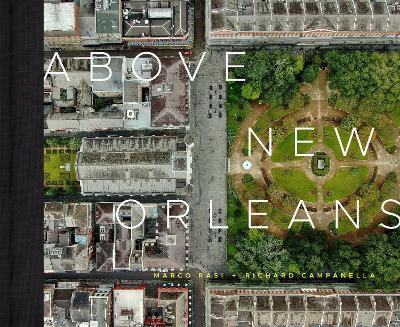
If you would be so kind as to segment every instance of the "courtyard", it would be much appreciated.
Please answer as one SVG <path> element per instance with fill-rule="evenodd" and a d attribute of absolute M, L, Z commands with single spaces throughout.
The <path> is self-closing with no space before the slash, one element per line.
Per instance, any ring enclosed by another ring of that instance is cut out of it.
<path fill-rule="evenodd" d="M 54 137 L 45 139 L 44 154 L 44 186 L 47 195 L 51 195 L 62 192 L 69 194 L 76 193 L 80 189 L 78 181 L 76 177 L 75 165 L 76 161 L 77 153 L 81 143 L 81 140 L 77 138 L 60 138 Z"/>
<path fill-rule="evenodd" d="M 51 148 L 45 148 L 44 159 L 44 179 L 45 187 L 52 188 L 63 188 L 69 185 L 73 185 L 77 184 L 75 172 L 75 167 L 76 153 L 67 148 L 57 148 L 53 147 Z"/>

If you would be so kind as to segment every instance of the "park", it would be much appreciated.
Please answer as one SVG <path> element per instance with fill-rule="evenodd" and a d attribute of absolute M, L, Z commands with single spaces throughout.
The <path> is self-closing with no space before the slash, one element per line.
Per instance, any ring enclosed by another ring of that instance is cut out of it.
<path fill-rule="evenodd" d="M 400 89 L 396 80 L 400 78 L 399 55 L 395 53 L 382 53 L 329 51 L 322 53 L 293 54 L 288 51 L 260 51 L 238 57 L 236 64 L 245 65 L 246 69 L 235 68 L 235 78 L 245 78 L 246 82 L 228 83 L 227 109 L 228 113 L 227 134 L 229 163 L 228 186 L 228 242 L 227 247 L 231 271 L 240 276 L 250 269 L 270 270 L 275 269 L 306 271 L 332 271 L 346 268 L 356 272 L 355 266 L 369 271 L 362 262 L 366 251 L 377 251 L 366 244 L 373 241 L 396 245 L 396 232 L 384 230 L 383 226 L 396 226 L 399 219 L 393 219 L 400 211 L 398 203 L 400 164 L 398 149 L 400 145 Z M 248 231 L 248 210 L 252 213 L 251 225 L 269 228 Z M 359 216 L 359 227 L 355 226 L 354 219 Z M 399 246 L 389 251 L 400 253 Z M 341 203 L 341 210 L 336 210 L 337 201 Z M 249 200 L 259 200 L 250 207 Z M 304 206 L 299 208 L 299 201 L 304 201 Z M 311 250 L 315 253 L 307 258 Z M 294 211 L 297 221 L 293 222 Z M 387 240 L 394 237 L 392 244 Z"/>

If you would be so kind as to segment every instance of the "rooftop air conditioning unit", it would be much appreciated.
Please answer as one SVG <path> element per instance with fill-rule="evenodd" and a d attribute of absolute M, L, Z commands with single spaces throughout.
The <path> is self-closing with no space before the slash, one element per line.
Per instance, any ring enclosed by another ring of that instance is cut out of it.
<path fill-rule="evenodd" d="M 176 245 L 176 235 L 169 235 L 167 236 L 166 237 L 166 245 Z"/>
<path fill-rule="evenodd" d="M 126 115 L 127 113 L 127 118 L 130 119 L 137 119 L 137 111 L 132 109 L 128 109 L 130 110 L 127 110 Z"/>

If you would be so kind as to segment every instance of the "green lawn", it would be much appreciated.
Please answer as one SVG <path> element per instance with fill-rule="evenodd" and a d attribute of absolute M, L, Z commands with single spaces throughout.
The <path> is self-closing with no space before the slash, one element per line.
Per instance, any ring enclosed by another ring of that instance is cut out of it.
<path fill-rule="evenodd" d="M 372 223 L 374 217 L 380 212 L 381 208 L 380 204 L 378 201 L 374 201 L 368 205 L 360 210 L 360 224 L 361 228 L 366 227 Z M 340 235 L 348 233 L 356 230 L 355 226 L 354 226 L 348 218 L 340 217 L 339 220 L 339 227 L 336 234 Z M 356 214 L 355 214 L 351 216 L 355 219 L 356 218 Z"/>
<path fill-rule="evenodd" d="M 292 112 L 287 109 L 277 106 L 279 107 L 273 107 L 267 110 L 266 114 L 268 118 L 272 121 L 276 121 Z"/>
<path fill-rule="evenodd" d="M 246 119 L 248 115 L 251 111 L 251 105 L 247 103 L 245 105 L 241 105 L 237 103 L 231 104 L 227 103 L 227 136 L 228 146 L 229 150 L 234 143 L 239 132 L 241 125 Z"/>
<path fill-rule="evenodd" d="M 305 157 L 299 156 L 295 157 L 295 133 L 290 133 L 282 142 L 275 146 L 273 145 L 273 151 L 272 155 L 271 160 L 275 162 L 294 161 L 303 159 Z M 307 153 L 312 146 L 315 145 L 316 139 L 313 135 L 314 131 L 299 131 L 298 134 L 298 141 L 305 140 L 313 140 L 315 143 L 305 144 L 301 144 L 303 143 L 298 144 L 298 153 L 302 154 Z"/>
<path fill-rule="evenodd" d="M 354 192 L 360 187 L 361 187 L 368 175 L 368 167 L 360 167 L 356 168 L 339 168 L 331 180 L 327 181 L 323 187 L 324 191 L 324 202 L 332 202 L 336 200 L 340 200 L 348 196 Z M 357 169 L 356 171 L 353 169 Z"/>
<path fill-rule="evenodd" d="M 364 157 L 361 152 L 357 140 L 353 137 L 349 150 L 346 157 L 343 154 L 333 126 L 324 126 L 324 144 L 332 150 L 338 160 L 368 160 L 368 154 Z M 350 132 L 345 130 L 341 128 L 337 128 L 344 147 L 346 149 L 350 136 Z M 365 142 L 362 142 L 364 147 Z"/>
<path fill-rule="evenodd" d="M 296 195 L 299 198 L 305 201 L 312 202 L 316 202 L 316 186 L 314 182 L 310 180 L 302 170 L 298 169 L 272 168 L 272 174 L 275 182 L 289 193 Z"/>
<path fill-rule="evenodd" d="M 339 223 L 338 227 L 339 227 L 337 231 L 337 235 L 340 235 L 355 231 L 356 229 L 356 228 L 351 221 L 347 218 L 339 218 Z M 350 215 L 354 218 L 352 219 L 356 219 L 356 214 Z"/>
<path fill-rule="evenodd" d="M 277 225 L 283 229 L 287 230 L 290 223 L 291 217 L 291 216 L 283 212 L 277 208 L 273 207 L 271 211 L 268 216 L 268 217 L 273 223 Z M 301 221 L 296 223 L 292 225 L 291 231 L 296 232 L 300 232 L 302 225 Z"/>
<path fill-rule="evenodd" d="M 398 127 L 400 128 L 400 108 L 398 108 L 398 109 L 390 113 L 390 116 L 397 126 Z"/>
<path fill-rule="evenodd" d="M 75 185 L 78 183 L 76 179 L 75 168 L 76 153 L 73 152 L 69 153 L 52 153 L 58 151 L 59 152 L 61 150 L 57 149 L 46 148 L 44 156 L 44 183 L 45 187 L 56 188 L 63 188 L 69 185 Z M 68 172 L 66 167 L 68 163 L 71 166 Z"/>

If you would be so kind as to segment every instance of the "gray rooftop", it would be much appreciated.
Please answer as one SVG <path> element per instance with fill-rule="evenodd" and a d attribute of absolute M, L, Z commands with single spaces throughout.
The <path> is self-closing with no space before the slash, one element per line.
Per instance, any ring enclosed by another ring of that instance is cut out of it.
<path fill-rule="evenodd" d="M 81 149 L 78 153 L 76 166 L 77 178 L 81 183 L 81 189 L 83 194 L 141 194 L 164 193 L 176 193 L 178 188 L 177 180 L 184 180 L 186 185 L 188 181 L 188 176 L 186 164 L 188 152 L 184 151 L 178 151 L 177 146 L 179 140 L 175 137 L 132 137 L 112 138 L 101 138 L 83 139 Z"/>
<path fill-rule="evenodd" d="M 92 85 L 94 93 L 99 92 L 121 93 L 122 96 L 123 89 L 123 85 L 122 76 L 124 57 L 112 57 L 109 66 L 111 70 L 111 76 L 108 80 L 104 81 L 93 81 Z M 100 68 L 94 68 L 93 75 L 94 79 L 104 79 L 108 77 L 109 73 L 108 69 L 98 67 Z M 107 63 L 107 58 L 94 58 L 94 63 L 98 65 Z"/>
<path fill-rule="evenodd" d="M 127 39 L 134 38 L 159 38 L 182 37 L 188 34 L 188 1 L 181 0 L 161 1 L 130 0 L 125 2 L 122 15 L 123 19 L 123 34 Z"/>
<path fill-rule="evenodd" d="M 314 326 L 318 325 L 337 326 L 356 326 L 356 324 L 364 326 L 389 326 L 389 322 L 400 315 L 399 301 L 400 293 L 385 294 L 381 293 L 364 293 L 356 289 L 341 287 L 337 290 L 328 286 L 320 288 L 310 285 L 308 289 L 303 289 L 291 287 L 249 287 L 234 285 L 214 285 L 207 286 L 206 310 L 207 314 L 206 326 L 239 326 L 244 323 L 249 323 L 249 326 L 285 325 L 290 326 Z"/>
<path fill-rule="evenodd" d="M 68 204 L 54 203 L 44 203 L 44 268 L 45 272 L 88 271 L 90 258 L 89 249 L 91 234 L 91 204 L 87 203 L 72 203 Z"/>
<path fill-rule="evenodd" d="M 208 0 L 207 5 L 209 9 L 207 20 L 210 40 L 227 38 L 239 42 L 244 40 L 282 37 L 287 38 L 294 38 L 309 37 L 323 39 L 327 39 L 331 37 L 346 38 L 358 37 L 356 38 L 380 37 L 384 36 L 394 38 L 400 34 L 400 3 L 396 0 L 379 0 L 375 1 L 361 0 L 357 1 L 349 0 L 324 0 L 318 1 L 312 0 L 296 1 L 266 0 L 240 0 L 236 1 L 224 0 Z"/>
<path fill-rule="evenodd" d="M 96 1 L 96 8 L 95 12 L 96 22 L 96 33 L 102 35 L 121 35 L 121 0 L 104 0 L 102 1 Z"/>
<path fill-rule="evenodd" d="M 180 221 L 174 218 L 170 219 L 171 228 L 167 228 L 166 213 L 166 208 L 165 204 L 143 204 L 145 209 L 146 217 L 143 225 L 130 231 L 122 226 L 116 221 L 109 226 L 109 222 L 113 222 L 112 216 L 114 215 L 119 203 L 96 203 L 96 223 L 103 228 L 104 232 L 108 225 L 114 232 L 113 236 L 104 241 L 100 241 L 96 246 L 96 258 L 97 270 L 104 271 L 111 271 L 120 269 L 127 270 L 165 269 L 172 270 L 179 269 L 183 270 L 186 266 L 186 253 L 187 231 Z M 136 225 L 140 222 L 142 213 L 137 206 L 127 206 L 121 207 L 121 219 L 126 224 Z M 170 209 L 172 215 L 176 215 L 183 214 L 185 210 L 184 206 L 175 205 Z"/>

